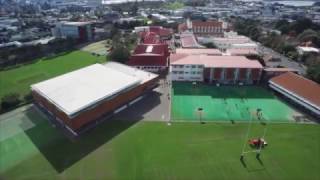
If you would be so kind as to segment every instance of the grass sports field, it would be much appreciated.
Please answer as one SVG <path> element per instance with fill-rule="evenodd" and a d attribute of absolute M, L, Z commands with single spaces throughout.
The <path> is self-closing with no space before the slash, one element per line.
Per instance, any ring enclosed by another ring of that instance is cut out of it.
<path fill-rule="evenodd" d="M 228 121 L 232 120 L 237 121 L 249 121 L 250 119 L 257 120 L 257 110 L 258 108 L 262 110 L 262 119 L 268 122 L 285 122 L 294 121 L 293 116 L 296 112 L 286 104 L 278 99 L 269 91 L 261 87 L 253 86 L 245 86 L 241 87 L 231 86 L 225 86 L 219 87 L 202 84 L 192 85 L 192 83 L 178 82 L 173 84 L 172 97 L 172 111 L 171 116 L 173 120 L 177 121 L 181 120 L 186 121 L 199 121 L 200 115 L 203 121 Z M 203 108 L 202 113 L 199 114 L 198 108 Z"/>
<path fill-rule="evenodd" d="M 52 77 L 60 75 L 70 71 L 74 70 L 99 62 L 105 61 L 106 57 L 104 56 L 96 57 L 98 56 L 93 56 L 89 53 L 80 51 L 72 51 L 74 52 L 65 53 L 50 59 L 42 59 L 35 63 L 4 71 L 0 71 L 1 87 L 0 95 L 0 99 L 6 94 L 15 92 L 21 94 L 22 96 L 26 94 L 30 91 L 30 85 L 37 82 L 48 79 Z"/>
<path fill-rule="evenodd" d="M 10 115 L 10 118 L 0 119 L 0 151 L 1 155 L 0 162 L 0 179 L 28 179 L 32 180 L 55 179 L 183 179 L 258 179 L 262 180 L 279 179 L 298 180 L 302 179 L 315 180 L 320 178 L 320 140 L 320 125 L 302 124 L 269 124 L 266 138 L 269 144 L 262 153 L 260 162 L 255 158 L 255 154 L 248 154 L 245 158 L 245 164 L 240 163 L 239 157 L 245 140 L 244 139 L 248 125 L 244 123 L 235 124 L 225 123 L 209 123 L 205 124 L 176 122 L 169 126 L 162 122 L 144 122 L 108 121 L 100 125 L 92 131 L 73 141 L 68 140 L 56 129 L 49 125 L 46 119 L 33 109 L 28 109 L 22 112 Z M 250 136 L 254 137 L 261 133 L 261 124 L 254 124 Z"/>
<path fill-rule="evenodd" d="M 110 48 L 111 45 L 110 44 L 111 42 L 108 43 L 107 40 L 102 40 L 104 41 L 100 41 L 98 42 L 92 43 L 80 49 L 86 52 L 93 53 L 101 55 L 106 55 L 107 53 L 107 49 Z"/>

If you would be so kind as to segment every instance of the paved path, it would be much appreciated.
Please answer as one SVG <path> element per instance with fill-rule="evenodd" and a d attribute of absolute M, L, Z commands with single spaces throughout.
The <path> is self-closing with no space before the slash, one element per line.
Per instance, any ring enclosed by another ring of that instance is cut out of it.
<path fill-rule="evenodd" d="M 140 121 L 138 120 L 151 121 L 169 121 L 170 117 L 169 108 L 170 101 L 168 97 L 168 93 L 170 92 L 170 87 L 166 84 L 164 79 L 160 79 L 160 85 L 145 97 L 141 100 L 128 108 L 127 109 L 120 112 L 115 117 L 114 115 L 114 119 L 127 120 Z"/>
<path fill-rule="evenodd" d="M 282 61 L 276 62 L 266 62 L 266 65 L 270 67 L 272 67 L 281 66 L 295 69 L 299 71 L 299 74 L 304 75 L 306 74 L 306 67 L 302 64 L 289 59 L 289 58 L 269 48 L 265 47 L 261 45 L 259 45 L 260 52 L 267 55 L 269 54 L 276 58 L 278 58 Z"/>

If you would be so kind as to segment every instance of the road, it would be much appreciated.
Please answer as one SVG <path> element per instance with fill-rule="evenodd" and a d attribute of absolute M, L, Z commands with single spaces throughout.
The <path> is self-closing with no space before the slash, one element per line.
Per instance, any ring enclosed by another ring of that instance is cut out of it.
<path fill-rule="evenodd" d="M 270 67 L 274 67 L 281 66 L 295 69 L 299 71 L 299 74 L 304 75 L 306 74 L 306 70 L 307 68 L 302 64 L 291 60 L 287 57 L 269 48 L 263 46 L 259 43 L 257 43 L 259 46 L 259 52 L 260 52 L 265 55 L 271 55 L 275 58 L 278 58 L 282 61 L 276 62 L 266 62 L 266 65 Z"/>

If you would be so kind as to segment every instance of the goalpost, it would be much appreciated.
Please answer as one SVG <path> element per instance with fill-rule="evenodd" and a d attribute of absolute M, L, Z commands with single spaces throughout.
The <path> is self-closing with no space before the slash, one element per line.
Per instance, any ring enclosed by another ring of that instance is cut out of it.
<path fill-rule="evenodd" d="M 245 157 L 243 156 L 249 153 L 257 153 L 258 156 L 261 153 L 262 149 L 262 144 L 259 145 L 258 149 L 250 150 L 246 150 L 247 145 L 248 147 L 248 142 L 250 134 L 251 131 L 254 118 L 254 116 L 248 109 L 249 116 L 250 114 L 250 119 L 246 134 L 244 143 L 241 154 L 241 159 Z M 257 118 L 260 122 L 261 125 L 264 126 L 263 129 L 262 136 L 258 137 L 264 139 L 266 139 L 265 138 L 267 131 L 267 123 L 262 121 L 267 119 L 264 119 L 262 114 L 262 110 L 258 108 L 256 111 Z"/>

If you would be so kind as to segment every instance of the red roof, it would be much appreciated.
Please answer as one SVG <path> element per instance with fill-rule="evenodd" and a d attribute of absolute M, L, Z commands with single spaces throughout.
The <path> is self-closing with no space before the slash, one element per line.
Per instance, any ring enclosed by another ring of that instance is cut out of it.
<path fill-rule="evenodd" d="M 193 28 L 199 26 L 203 27 L 204 26 L 210 26 L 221 27 L 222 29 L 222 22 L 216 21 L 192 21 L 192 26 Z"/>
<path fill-rule="evenodd" d="M 167 59 L 170 54 L 168 49 L 168 45 L 166 44 L 156 44 L 150 45 L 144 44 L 140 44 L 136 46 L 136 48 L 133 54 L 128 62 L 128 65 L 143 66 L 166 66 L 167 64 Z"/>
<path fill-rule="evenodd" d="M 143 31 L 139 33 L 141 40 L 143 44 L 160 44 L 162 43 L 159 35 L 154 32 L 144 31 Z"/>
<path fill-rule="evenodd" d="M 179 32 L 183 32 L 187 30 L 188 28 L 186 23 L 183 23 L 178 25 L 178 30 Z"/>
<path fill-rule="evenodd" d="M 275 77 L 271 79 L 270 80 L 269 82 L 274 84 L 286 90 L 299 97 L 304 99 L 310 103 L 316 105 L 320 110 L 320 85 L 317 83 L 303 77 L 291 72 L 288 72 L 281 75 Z"/>
<path fill-rule="evenodd" d="M 133 55 L 144 54 L 155 54 L 169 56 L 169 54 L 168 45 L 166 44 L 138 44 L 135 49 Z"/>
<path fill-rule="evenodd" d="M 149 29 L 150 32 L 153 32 L 157 34 L 161 37 L 166 36 L 170 36 L 173 32 L 173 30 L 172 29 L 164 28 L 160 26 L 150 26 Z"/>
<path fill-rule="evenodd" d="M 167 66 L 167 61 L 166 57 L 162 56 L 154 56 L 136 55 L 132 55 L 130 59 L 127 64 L 133 66 Z"/>
<path fill-rule="evenodd" d="M 180 37 L 182 47 L 187 48 L 194 48 L 201 47 L 197 42 L 197 41 L 194 35 L 192 34 L 182 34 Z"/>
<path fill-rule="evenodd" d="M 172 29 L 164 28 L 160 26 L 149 26 L 149 29 L 138 33 L 138 34 L 142 40 L 142 43 L 147 44 L 157 44 L 162 43 L 161 38 L 162 37 L 170 36 L 173 32 L 173 30 Z"/>

